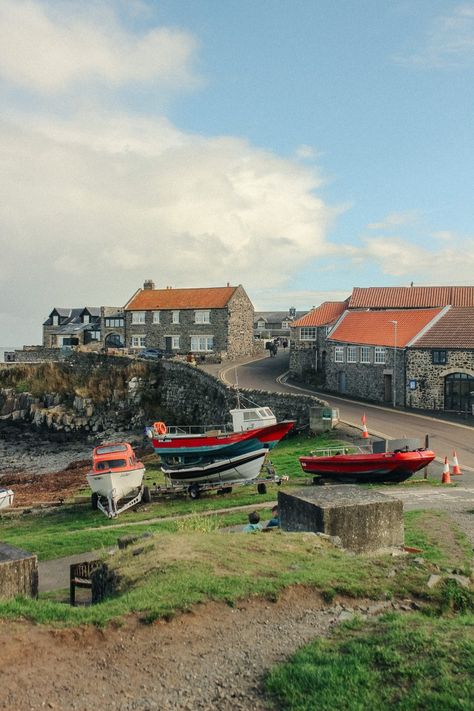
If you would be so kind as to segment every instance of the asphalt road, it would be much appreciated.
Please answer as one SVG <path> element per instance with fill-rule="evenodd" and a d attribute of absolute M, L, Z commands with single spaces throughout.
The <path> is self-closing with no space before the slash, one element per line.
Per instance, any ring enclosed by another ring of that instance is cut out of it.
<path fill-rule="evenodd" d="M 369 433 L 392 439 L 404 437 L 418 437 L 424 445 L 425 435 L 429 435 L 430 448 L 442 459 L 447 456 L 450 463 L 455 449 L 462 469 L 474 473 L 474 426 L 446 421 L 427 416 L 359 402 L 330 395 L 323 392 L 316 393 L 284 383 L 278 382 L 277 378 L 287 372 L 289 363 L 289 353 L 280 349 L 276 357 L 267 357 L 247 364 L 221 370 L 221 378 L 230 383 L 235 384 L 235 370 L 237 370 L 239 385 L 244 388 L 257 388 L 275 392 L 299 392 L 316 395 L 328 402 L 331 407 L 339 408 L 340 420 L 361 428 L 361 417 L 365 413 Z"/>

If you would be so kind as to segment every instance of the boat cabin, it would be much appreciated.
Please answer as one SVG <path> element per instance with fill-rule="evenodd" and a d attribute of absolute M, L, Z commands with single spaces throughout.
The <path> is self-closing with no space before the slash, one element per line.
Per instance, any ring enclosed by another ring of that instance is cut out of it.
<path fill-rule="evenodd" d="M 236 409 L 229 411 L 232 417 L 233 429 L 234 432 L 246 431 L 252 429 L 254 429 L 276 424 L 277 422 L 276 418 L 271 409 L 267 407 L 257 407 L 253 408 Z"/>
<path fill-rule="evenodd" d="M 108 444 L 95 447 L 93 451 L 93 470 L 97 472 L 101 472 L 128 467 L 133 467 L 138 464 L 138 460 L 131 446 L 127 443 L 118 443 L 116 444 Z"/>

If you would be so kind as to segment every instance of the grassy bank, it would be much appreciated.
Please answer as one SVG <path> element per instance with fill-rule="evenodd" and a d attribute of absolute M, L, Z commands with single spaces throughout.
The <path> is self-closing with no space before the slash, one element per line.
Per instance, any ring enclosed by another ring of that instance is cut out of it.
<path fill-rule="evenodd" d="M 266 680 L 266 687 L 280 711 L 331 711 L 336 708 L 347 709 L 461 709 L 473 708 L 474 690 L 474 615 L 470 614 L 448 618 L 430 618 L 417 614 L 406 615 L 390 614 L 379 620 L 355 620 L 336 629 L 330 638 L 318 640 L 301 650 L 286 663 L 275 668 Z"/>

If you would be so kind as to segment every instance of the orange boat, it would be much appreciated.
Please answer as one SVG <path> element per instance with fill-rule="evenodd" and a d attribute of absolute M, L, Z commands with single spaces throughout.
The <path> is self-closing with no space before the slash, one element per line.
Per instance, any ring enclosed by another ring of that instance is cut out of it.
<path fill-rule="evenodd" d="M 105 444 L 95 447 L 93 451 L 93 464 L 92 469 L 87 475 L 87 481 L 92 491 L 91 502 L 94 509 L 99 509 L 110 518 L 114 517 L 144 499 L 149 499 L 149 493 L 147 488 L 143 486 L 143 479 L 145 472 L 145 468 L 142 462 L 138 460 L 130 444 L 123 442 Z M 133 497 L 120 506 L 118 502 L 134 493 Z"/>

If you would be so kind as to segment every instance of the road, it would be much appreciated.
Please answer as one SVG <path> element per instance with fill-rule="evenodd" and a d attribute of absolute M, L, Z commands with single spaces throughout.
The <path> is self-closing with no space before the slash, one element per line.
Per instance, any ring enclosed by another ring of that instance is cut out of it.
<path fill-rule="evenodd" d="M 327 401 L 331 407 L 339 408 L 341 420 L 355 426 L 361 427 L 361 417 L 365 412 L 369 433 L 393 439 L 404 437 L 418 437 L 424 443 L 425 434 L 429 435 L 430 448 L 434 450 L 437 456 L 443 460 L 447 456 L 450 462 L 455 449 L 462 469 L 474 473 L 474 428 L 468 425 L 450 422 L 423 415 L 349 400 L 321 392 L 317 393 L 276 381 L 278 377 L 288 371 L 290 353 L 280 350 L 275 358 L 268 357 L 237 367 L 239 387 L 263 389 L 274 392 L 285 392 L 311 394 Z M 235 367 L 221 369 L 221 378 L 230 383 L 235 384 Z"/>

